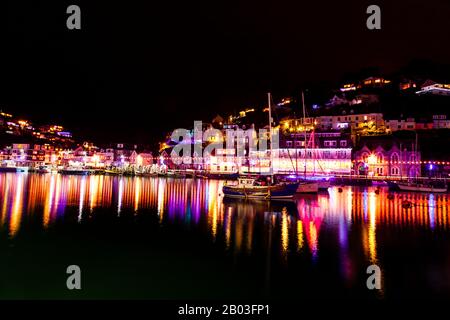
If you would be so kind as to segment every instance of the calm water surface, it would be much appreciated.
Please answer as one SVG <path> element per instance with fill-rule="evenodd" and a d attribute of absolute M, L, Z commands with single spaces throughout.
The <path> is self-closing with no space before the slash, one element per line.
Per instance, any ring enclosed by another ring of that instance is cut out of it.
<path fill-rule="evenodd" d="M 290 202 L 252 202 L 222 199 L 221 191 L 223 181 L 134 177 L 41 175 L 37 174 L 1 173 L 0 181 L 0 298 L 159 298 L 163 299 L 212 298 L 275 298 L 286 299 L 309 298 L 332 298 L 389 299 L 401 297 L 433 297 L 450 298 L 450 241 L 449 196 L 434 194 L 392 193 L 382 187 L 377 195 L 374 188 L 344 187 L 341 193 L 336 186 L 324 194 L 301 196 Z M 382 290 L 373 292 L 366 289 L 366 267 L 376 263 L 382 270 Z M 66 267 L 72 264 L 80 265 L 82 272 L 82 291 L 66 290 Z M 406 198 L 414 204 L 411 209 L 403 209 L 401 203 Z"/>

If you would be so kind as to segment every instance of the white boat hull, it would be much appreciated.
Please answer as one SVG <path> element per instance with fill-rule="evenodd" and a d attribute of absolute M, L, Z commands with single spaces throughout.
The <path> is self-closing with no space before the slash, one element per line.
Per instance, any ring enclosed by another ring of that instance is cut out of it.
<path fill-rule="evenodd" d="M 397 184 L 398 188 L 402 191 L 406 191 L 423 192 L 429 192 L 434 193 L 432 192 L 440 193 L 444 193 L 448 191 L 447 187 L 436 187 L 421 185 L 415 185 L 401 184 Z"/>
<path fill-rule="evenodd" d="M 225 197 L 235 198 L 252 199 L 263 199 L 267 200 L 286 199 L 293 197 L 297 189 L 298 184 L 294 183 L 280 184 L 268 186 L 261 186 L 253 185 L 247 182 L 243 183 L 241 182 L 236 185 L 223 185 L 222 191 Z M 249 181 L 253 181 L 253 179 L 240 179 L 237 181 Z"/>

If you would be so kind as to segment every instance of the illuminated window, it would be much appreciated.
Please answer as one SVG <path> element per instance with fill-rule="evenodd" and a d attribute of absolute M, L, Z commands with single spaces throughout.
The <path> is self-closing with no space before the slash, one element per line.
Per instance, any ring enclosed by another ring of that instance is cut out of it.
<path fill-rule="evenodd" d="M 391 156 L 391 162 L 396 163 L 400 162 L 399 161 L 399 157 L 398 153 L 393 153 Z"/>
<path fill-rule="evenodd" d="M 366 162 L 367 164 L 368 160 L 369 154 L 365 152 L 362 154 L 362 158 L 363 162 Z"/>
<path fill-rule="evenodd" d="M 380 153 L 377 153 L 377 163 L 383 163 L 384 158 L 382 154 L 383 153 L 378 152 Z"/>
<path fill-rule="evenodd" d="M 398 167 L 392 167 L 391 170 L 391 175 L 399 175 L 399 171 L 400 172 Z"/>
<path fill-rule="evenodd" d="M 345 159 L 346 157 L 346 152 L 344 151 L 339 151 L 341 150 L 337 151 L 337 157 L 340 159 Z"/>

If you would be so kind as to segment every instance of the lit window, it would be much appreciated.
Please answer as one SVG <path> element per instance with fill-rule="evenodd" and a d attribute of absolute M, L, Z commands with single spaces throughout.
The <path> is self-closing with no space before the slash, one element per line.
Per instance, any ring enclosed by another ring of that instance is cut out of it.
<path fill-rule="evenodd" d="M 379 163 L 383 163 L 384 158 L 382 154 L 381 153 L 377 153 L 377 162 Z"/>
<path fill-rule="evenodd" d="M 391 156 L 391 162 L 395 163 L 399 162 L 399 157 L 398 153 L 393 153 Z"/>

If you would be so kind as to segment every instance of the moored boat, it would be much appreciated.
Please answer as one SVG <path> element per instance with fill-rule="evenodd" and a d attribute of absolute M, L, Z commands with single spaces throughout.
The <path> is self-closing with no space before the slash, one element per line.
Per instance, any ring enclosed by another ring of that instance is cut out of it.
<path fill-rule="evenodd" d="M 225 197 L 235 198 L 252 199 L 274 200 L 279 199 L 285 199 L 292 198 L 295 194 L 298 187 L 298 183 L 276 183 L 272 185 L 263 185 L 258 183 L 256 179 L 252 178 L 239 178 L 237 184 L 233 185 L 228 184 L 224 185 L 222 190 Z"/>
<path fill-rule="evenodd" d="M 271 96 L 268 92 L 268 110 L 269 128 L 270 144 L 269 142 L 270 150 L 270 176 L 266 177 L 267 179 L 258 180 L 252 177 L 238 178 L 238 183 L 233 185 L 225 184 L 223 187 L 223 193 L 225 197 L 251 199 L 275 200 L 278 199 L 288 199 L 293 197 L 297 190 L 299 183 L 297 182 L 285 182 L 275 181 L 273 171 L 273 160 L 272 137 L 272 126 L 271 103 Z"/>
<path fill-rule="evenodd" d="M 0 168 L 0 172 L 17 172 L 17 169 L 14 167 L 1 166 Z"/>
<path fill-rule="evenodd" d="M 60 175 L 61 174 L 76 175 L 87 175 L 93 172 L 94 171 L 88 170 L 90 169 L 76 168 L 75 168 L 70 167 L 59 170 Z"/>
<path fill-rule="evenodd" d="M 35 170 L 36 173 L 42 173 L 40 174 L 50 173 L 52 172 L 51 167 L 47 166 L 43 165 L 45 166 L 40 166 L 37 168 Z"/>
<path fill-rule="evenodd" d="M 425 192 L 436 193 L 445 193 L 449 190 L 446 184 L 421 183 L 403 182 L 394 182 L 393 184 L 401 191 Z"/>
<path fill-rule="evenodd" d="M 239 173 L 210 173 L 206 174 L 206 177 L 210 179 L 216 179 L 229 180 L 233 180 L 238 178 L 239 177 Z"/>
<path fill-rule="evenodd" d="M 104 172 L 105 174 L 112 175 L 119 175 L 123 173 L 122 171 L 113 169 L 105 169 Z"/>
<path fill-rule="evenodd" d="M 30 167 L 17 165 L 17 164 L 13 161 L 6 160 L 2 162 L 0 168 L 0 172 L 28 172 L 29 168 Z"/>

